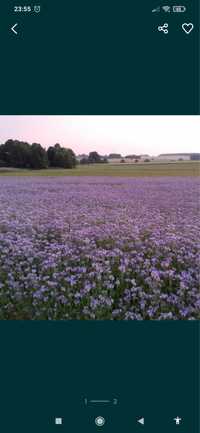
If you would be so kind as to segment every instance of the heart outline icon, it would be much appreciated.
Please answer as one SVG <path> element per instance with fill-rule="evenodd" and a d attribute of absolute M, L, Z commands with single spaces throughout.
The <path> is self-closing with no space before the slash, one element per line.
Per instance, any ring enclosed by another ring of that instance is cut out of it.
<path fill-rule="evenodd" d="M 193 23 L 183 23 L 182 26 L 182 28 L 186 34 L 190 34 L 191 32 L 194 28 L 194 27 Z"/>

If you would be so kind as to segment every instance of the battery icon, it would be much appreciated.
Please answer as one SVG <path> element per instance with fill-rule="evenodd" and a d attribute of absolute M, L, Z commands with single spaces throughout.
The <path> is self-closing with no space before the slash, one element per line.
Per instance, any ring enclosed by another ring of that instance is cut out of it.
<path fill-rule="evenodd" d="M 186 11 L 186 7 L 184 6 L 173 6 L 173 12 L 179 13 L 184 12 Z"/>

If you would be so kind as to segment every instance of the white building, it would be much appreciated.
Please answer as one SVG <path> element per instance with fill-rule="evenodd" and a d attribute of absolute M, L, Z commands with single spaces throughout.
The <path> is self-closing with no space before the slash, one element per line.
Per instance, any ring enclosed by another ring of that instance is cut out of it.
<path fill-rule="evenodd" d="M 165 160 L 172 161 L 185 160 L 183 161 L 191 160 L 191 154 L 189 153 L 173 153 L 171 154 L 161 154 L 156 158 L 159 160 Z"/>

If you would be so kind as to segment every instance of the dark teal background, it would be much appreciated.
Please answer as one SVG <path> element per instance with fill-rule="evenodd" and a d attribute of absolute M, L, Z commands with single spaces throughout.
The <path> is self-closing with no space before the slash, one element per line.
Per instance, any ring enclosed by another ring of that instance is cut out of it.
<path fill-rule="evenodd" d="M 199 433 L 198 366 L 199 361 L 198 350 L 198 322 L 71 322 L 0 322 L 1 351 L 0 362 L 1 379 L 0 396 L 1 418 L 1 431 L 5 433 L 22 432 L 27 433 L 60 431 L 74 433 L 99 431 L 117 433 L 145 432 L 156 433 L 165 433 L 178 432 L 172 418 L 178 415 L 185 419 L 178 431 L 184 433 Z M 119 404 L 115 406 L 84 406 L 84 397 L 91 399 L 107 399 L 118 398 Z M 105 416 L 107 423 L 101 430 L 94 425 L 95 416 Z M 54 419 L 61 415 L 64 419 L 64 426 L 54 426 Z M 141 416 L 145 416 L 145 427 L 138 424 L 136 420 Z"/>
<path fill-rule="evenodd" d="M 0 322 L 0 369 L 1 373 L 0 394 L 1 428 L 2 433 L 68 432 L 73 433 L 99 431 L 93 422 L 98 414 L 106 417 L 105 433 L 135 433 L 139 432 L 158 433 L 199 433 L 199 324 L 195 322 L 10 322 Z M 43 3 L 41 15 L 24 16 L 11 14 L 13 1 L 1 1 L 0 31 L 1 53 L 0 82 L 0 114 L 199 114 L 199 11 L 198 0 L 184 1 L 188 8 L 187 14 L 168 17 L 170 35 L 159 34 L 156 27 L 166 21 L 166 14 L 153 15 L 150 10 L 159 5 L 153 1 L 115 0 L 59 2 L 49 0 Z M 82 401 L 86 398 L 118 398 L 119 404 L 115 406 L 85 407 Z M 183 21 L 192 21 L 196 29 L 187 37 L 180 28 Z M 172 419 L 179 414 L 184 420 L 182 426 L 176 427 Z M 55 416 L 64 416 L 64 426 L 54 426 Z M 9 29 L 18 21 L 19 36 L 15 36 Z M 136 419 L 145 416 L 145 426 L 138 425 Z"/>
<path fill-rule="evenodd" d="M 199 113 L 199 0 L 187 0 L 183 2 L 187 7 L 187 13 L 152 14 L 152 9 L 158 5 L 156 1 L 111 0 L 41 1 L 42 9 L 41 14 L 12 14 L 12 6 L 16 2 L 3 0 L 1 4 L 0 31 L 1 50 L 0 93 L 1 97 L 0 114 L 195 114 Z M 184 33 L 181 26 L 184 21 L 194 23 L 194 30 L 189 36 Z M 169 34 L 165 35 L 157 30 L 158 25 L 162 25 L 166 20 L 169 24 Z M 17 21 L 19 33 L 16 37 L 10 29 Z M 159 4 L 166 4 L 165 0 L 161 0 Z"/>

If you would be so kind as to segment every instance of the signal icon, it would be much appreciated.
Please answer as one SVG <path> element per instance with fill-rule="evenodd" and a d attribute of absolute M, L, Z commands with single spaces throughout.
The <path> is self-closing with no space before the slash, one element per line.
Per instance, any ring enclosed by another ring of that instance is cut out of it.
<path fill-rule="evenodd" d="M 152 13 L 156 13 L 160 12 L 160 6 L 152 10 Z"/>

